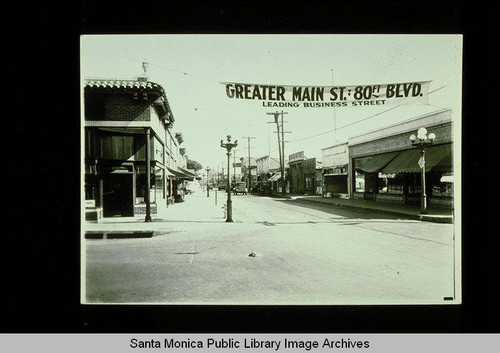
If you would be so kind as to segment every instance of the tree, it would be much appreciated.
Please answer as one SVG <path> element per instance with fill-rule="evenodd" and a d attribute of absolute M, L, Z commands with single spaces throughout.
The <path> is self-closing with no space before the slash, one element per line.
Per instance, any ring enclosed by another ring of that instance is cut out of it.
<path fill-rule="evenodd" d="M 202 169 L 202 165 L 196 161 L 188 159 L 187 162 L 187 168 L 190 169 L 195 169 L 193 170 L 197 171 L 201 169 Z"/>

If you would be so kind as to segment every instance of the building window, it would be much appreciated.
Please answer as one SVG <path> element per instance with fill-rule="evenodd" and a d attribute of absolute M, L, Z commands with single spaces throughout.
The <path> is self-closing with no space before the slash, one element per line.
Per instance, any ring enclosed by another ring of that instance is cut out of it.
<path fill-rule="evenodd" d="M 433 172 L 427 174 L 428 180 L 429 185 L 431 186 L 429 192 L 430 190 L 430 196 L 435 197 L 453 197 L 453 183 L 449 180 L 443 180 L 443 173 L 431 173 Z"/>
<path fill-rule="evenodd" d="M 386 174 L 378 173 L 378 193 L 381 194 L 387 193 L 390 194 L 404 194 L 404 174 Z"/>
<path fill-rule="evenodd" d="M 432 196 L 435 197 L 453 197 L 453 184 L 451 183 L 440 183 L 438 184 L 433 186 L 432 189 Z"/>
<path fill-rule="evenodd" d="M 85 174 L 85 196 L 86 204 L 90 204 L 94 203 L 95 206 L 95 202 L 97 199 L 97 186 L 96 179 L 95 175 L 89 174 Z"/>
<path fill-rule="evenodd" d="M 136 174 L 136 204 L 145 204 L 145 198 L 147 186 L 147 177 L 146 173 L 145 166 L 138 166 L 136 169 L 137 173 Z M 150 203 L 156 202 L 156 183 L 154 171 L 154 168 L 151 168 L 150 191 Z"/>
<path fill-rule="evenodd" d="M 355 174 L 355 188 L 356 192 L 364 192 L 365 190 L 365 175 L 356 171 Z"/>

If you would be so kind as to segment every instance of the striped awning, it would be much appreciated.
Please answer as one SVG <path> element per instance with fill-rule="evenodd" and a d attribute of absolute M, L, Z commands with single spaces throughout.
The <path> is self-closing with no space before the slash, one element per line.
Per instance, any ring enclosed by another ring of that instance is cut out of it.
<path fill-rule="evenodd" d="M 378 172 L 381 170 L 395 158 L 401 153 L 399 152 L 390 152 L 392 153 L 387 153 L 376 155 L 369 160 L 363 165 L 361 167 L 357 167 L 356 170 L 361 171 L 367 173 Z"/>
<path fill-rule="evenodd" d="M 193 178 L 197 178 L 197 175 L 194 173 L 184 168 L 180 167 L 178 167 L 178 170 L 184 174 Z"/>
<path fill-rule="evenodd" d="M 180 180 L 193 181 L 194 179 L 194 177 L 190 175 L 184 174 L 183 172 L 167 167 L 167 171 L 173 175 L 169 178 L 176 180 Z"/>
<path fill-rule="evenodd" d="M 403 151 L 387 165 L 382 171 L 383 174 L 406 173 L 418 173 L 422 171 L 419 165 L 419 161 L 421 157 L 421 152 L 419 148 Z M 433 146 L 425 149 L 425 171 L 427 172 L 433 169 L 444 171 L 452 171 L 451 156 L 452 150 L 451 152 L 452 144 L 446 144 L 444 145 Z"/>

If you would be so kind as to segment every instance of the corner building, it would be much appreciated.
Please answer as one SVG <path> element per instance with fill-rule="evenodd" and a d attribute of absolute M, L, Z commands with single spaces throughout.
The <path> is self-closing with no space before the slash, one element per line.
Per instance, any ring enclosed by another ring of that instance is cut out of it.
<path fill-rule="evenodd" d="M 147 194 L 149 193 L 149 204 L 151 213 L 157 213 L 159 207 L 167 207 L 167 201 L 171 199 L 176 179 L 188 178 L 183 173 L 173 174 L 178 171 L 177 164 L 180 160 L 179 145 L 182 141 L 173 137 L 170 131 L 175 120 L 163 88 L 159 85 L 149 81 L 144 77 L 140 77 L 135 80 L 119 80 L 89 79 L 84 81 L 84 139 L 83 143 L 85 163 L 85 220 L 100 220 L 104 217 L 133 216 L 146 213 Z M 147 179 L 149 173 L 149 184 Z"/>

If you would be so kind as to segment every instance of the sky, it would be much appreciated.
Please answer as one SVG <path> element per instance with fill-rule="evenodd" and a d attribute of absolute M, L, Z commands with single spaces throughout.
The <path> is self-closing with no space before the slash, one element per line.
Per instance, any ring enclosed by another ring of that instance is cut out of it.
<path fill-rule="evenodd" d="M 217 169 L 227 165 L 226 151 L 220 147 L 220 140 L 229 135 L 239 142 L 235 152 L 237 159 L 249 154 L 247 137 L 255 137 L 250 140 L 250 156 L 258 158 L 269 154 L 278 159 L 276 127 L 269 112 L 285 110 L 285 156 L 304 150 L 305 157 L 321 159 L 321 149 L 348 141 L 350 137 L 356 136 L 444 108 L 452 110 L 452 119 L 458 123 L 461 119 L 462 39 L 460 35 L 84 35 L 80 42 L 81 78 L 132 79 L 143 73 L 142 62 L 148 61 L 148 79 L 163 86 L 175 119 L 172 132 L 182 132 L 184 139 L 183 145 L 190 159 L 197 161 L 205 168 Z M 262 106 L 261 102 L 227 98 L 224 82 L 299 86 L 366 85 L 430 80 L 428 104 L 417 103 L 398 106 L 319 108 L 275 108 Z"/>

